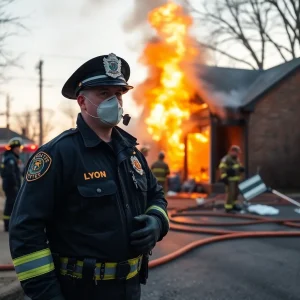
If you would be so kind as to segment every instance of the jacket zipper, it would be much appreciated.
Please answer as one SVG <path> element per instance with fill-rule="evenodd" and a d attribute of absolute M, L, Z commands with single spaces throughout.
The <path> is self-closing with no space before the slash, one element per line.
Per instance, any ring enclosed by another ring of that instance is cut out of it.
<path fill-rule="evenodd" d="M 124 201 L 124 205 L 123 206 L 121 202 L 120 205 L 125 217 L 125 222 L 126 230 L 129 234 L 131 232 L 128 232 L 129 228 L 128 224 L 129 220 L 128 221 L 129 217 L 128 214 L 129 206 L 125 190 L 123 181 L 121 175 L 119 165 L 118 168 L 118 175 L 121 188 L 122 197 Z"/>

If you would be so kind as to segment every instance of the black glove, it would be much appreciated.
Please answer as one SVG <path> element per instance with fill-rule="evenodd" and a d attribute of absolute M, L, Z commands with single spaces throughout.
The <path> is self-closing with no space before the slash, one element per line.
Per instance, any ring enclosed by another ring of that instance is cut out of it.
<path fill-rule="evenodd" d="M 245 173 L 245 168 L 241 166 L 239 169 L 239 172 L 243 173 L 244 171 Z"/>
<path fill-rule="evenodd" d="M 227 176 L 231 177 L 236 175 L 236 173 L 234 169 L 230 168 L 226 171 L 227 175 Z"/>
<path fill-rule="evenodd" d="M 139 215 L 134 218 L 135 222 L 138 222 L 141 228 L 131 233 L 130 237 L 131 239 L 131 244 L 137 252 L 143 254 L 143 253 L 147 253 L 153 249 L 160 236 L 161 232 L 161 228 L 160 221 L 156 216 L 144 215 Z"/>

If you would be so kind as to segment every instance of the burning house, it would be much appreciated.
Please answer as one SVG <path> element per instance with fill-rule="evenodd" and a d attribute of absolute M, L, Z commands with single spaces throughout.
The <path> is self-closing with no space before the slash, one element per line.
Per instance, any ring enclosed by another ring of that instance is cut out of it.
<path fill-rule="evenodd" d="M 145 141 L 147 133 L 158 149 L 166 151 L 171 171 L 180 173 L 182 179 L 193 178 L 209 191 L 224 187 L 218 184 L 218 165 L 220 160 L 227 152 L 231 144 L 239 144 L 243 152 L 241 158 L 246 170 L 246 177 L 259 172 L 267 184 L 279 188 L 295 188 L 299 186 L 300 164 L 300 132 L 297 128 L 300 105 L 299 85 L 300 81 L 300 59 L 296 59 L 267 70 L 248 70 L 205 66 L 202 51 L 187 34 L 192 21 L 191 17 L 185 14 L 181 7 L 170 2 L 153 10 L 149 15 L 149 22 L 157 33 L 157 37 L 148 42 L 141 57 L 141 61 L 149 67 L 149 75 L 146 81 L 137 88 L 137 102 L 145 107 L 141 119 L 146 127 L 139 126 L 142 136 L 139 140 Z"/>
<path fill-rule="evenodd" d="M 300 133 L 298 129 L 298 118 L 300 111 L 300 59 L 295 59 L 291 61 L 266 70 L 251 70 L 202 66 L 199 79 L 206 88 L 207 92 L 216 101 L 209 101 L 212 105 L 203 110 L 192 115 L 190 119 L 195 126 L 185 135 L 185 154 L 184 177 L 194 177 L 205 185 L 218 187 L 218 165 L 220 160 L 226 153 L 231 144 L 240 145 L 243 152 L 241 158 L 246 168 L 246 177 L 251 176 L 259 172 L 269 185 L 281 188 L 298 188 L 300 184 L 298 179 L 300 175 Z M 207 141 L 200 138 L 199 133 L 203 134 L 209 132 Z"/>

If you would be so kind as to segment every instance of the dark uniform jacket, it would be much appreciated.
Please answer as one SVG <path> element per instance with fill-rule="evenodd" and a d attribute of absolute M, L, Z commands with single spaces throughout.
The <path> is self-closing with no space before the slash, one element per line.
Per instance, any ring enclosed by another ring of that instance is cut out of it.
<path fill-rule="evenodd" d="M 3 191 L 16 190 L 16 191 L 20 188 L 21 184 L 21 174 L 18 163 L 19 161 L 19 157 L 10 150 L 9 150 L 5 152 L 4 152 L 2 160 L 1 171 L 1 175 L 3 183 Z"/>
<path fill-rule="evenodd" d="M 161 220 L 161 240 L 168 230 L 167 202 L 164 198 L 162 188 L 158 185 L 143 156 L 136 148 L 136 139 L 118 127 L 113 129 L 112 143 L 105 143 L 90 129 L 79 114 L 77 122 L 77 128 L 66 131 L 56 138 L 40 148 L 30 161 L 27 167 L 26 179 L 20 190 L 11 219 L 10 232 L 10 244 L 11 252 L 18 277 L 26 293 L 34 299 L 50 299 L 60 293 L 60 287 L 54 269 L 51 253 L 58 253 L 62 256 L 81 259 L 88 257 L 107 262 L 120 262 L 137 256 L 142 253 L 135 253 L 130 246 L 129 236 L 133 229 L 132 218 L 143 213 L 155 215 Z"/>

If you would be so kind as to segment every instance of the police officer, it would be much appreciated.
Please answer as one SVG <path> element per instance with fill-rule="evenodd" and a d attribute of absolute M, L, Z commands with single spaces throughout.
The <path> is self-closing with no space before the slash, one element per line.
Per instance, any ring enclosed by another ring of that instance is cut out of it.
<path fill-rule="evenodd" d="M 4 223 L 4 230 L 7 232 L 9 228 L 9 223 L 15 200 L 21 184 L 21 172 L 19 166 L 20 157 L 19 156 L 21 152 L 22 140 L 21 138 L 15 137 L 10 140 L 8 144 L 9 150 L 5 151 L 3 155 L 1 169 L 1 173 L 3 184 L 3 190 L 5 194 L 6 199 L 3 217 Z"/>
<path fill-rule="evenodd" d="M 158 185 L 143 156 L 136 148 L 137 143 L 135 138 L 116 126 L 122 118 L 127 125 L 129 117 L 123 114 L 122 101 L 123 94 L 134 87 L 128 84 L 130 69 L 127 61 L 113 54 L 92 58 L 76 70 L 63 86 L 62 93 L 66 98 L 77 100 L 81 111 L 77 120 L 77 128 L 68 130 L 40 148 L 33 156 L 26 169 L 25 179 L 12 214 L 10 232 L 10 248 L 17 275 L 27 296 L 34 300 L 42 299 L 49 300 L 103 299 L 107 300 L 140 299 L 140 283 L 145 283 L 147 277 L 148 255 L 158 241 L 162 240 L 169 228 L 169 223 L 166 209 L 167 205 L 162 188 Z"/>
<path fill-rule="evenodd" d="M 167 192 L 167 177 L 170 173 L 169 167 L 167 163 L 166 164 L 164 160 L 165 158 L 165 153 L 162 151 L 161 151 L 158 156 L 158 160 L 152 164 L 151 169 L 158 182 L 163 188 L 165 193 Z"/>
<path fill-rule="evenodd" d="M 226 186 L 226 197 L 225 208 L 226 212 L 238 211 L 242 209 L 237 205 L 238 195 L 239 194 L 238 185 L 241 179 L 241 176 L 244 171 L 244 167 L 240 164 L 239 155 L 241 152 L 240 147 L 236 145 L 232 145 L 229 150 L 227 156 L 223 157 L 220 163 L 219 167 L 221 179 Z"/>

